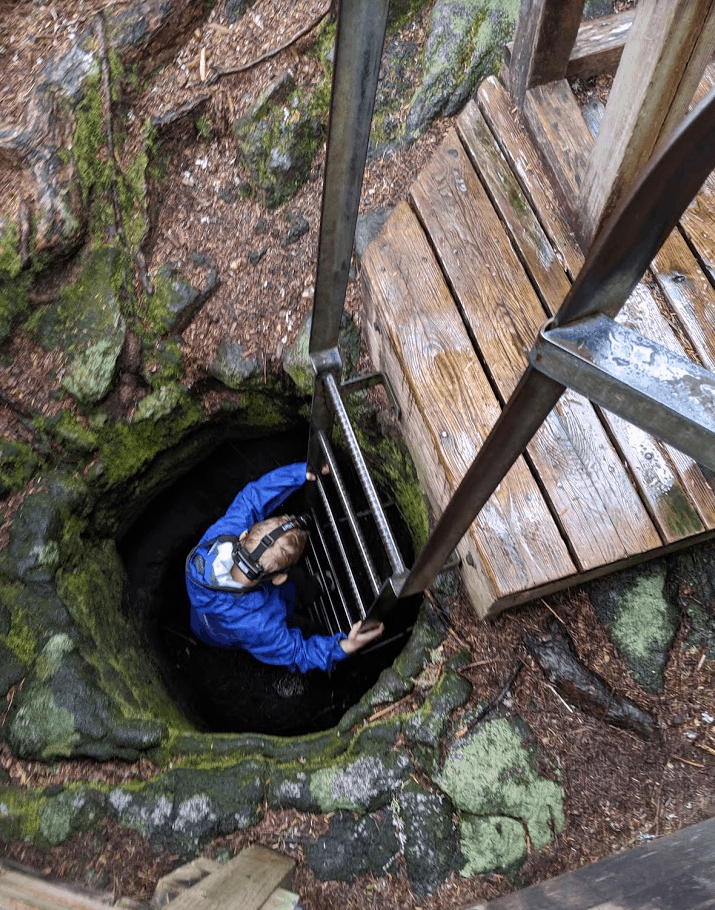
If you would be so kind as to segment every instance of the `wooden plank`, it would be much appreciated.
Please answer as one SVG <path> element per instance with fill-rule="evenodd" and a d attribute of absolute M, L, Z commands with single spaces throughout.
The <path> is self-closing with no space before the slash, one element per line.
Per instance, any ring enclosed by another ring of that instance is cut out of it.
<path fill-rule="evenodd" d="M 5 910 L 106 910 L 108 905 L 69 888 L 54 884 L 40 878 L 16 871 L 0 868 L 0 909 Z"/>
<path fill-rule="evenodd" d="M 701 363 L 709 369 L 715 369 L 715 291 L 680 232 L 676 230 L 670 235 L 652 263 L 653 274 L 669 305 L 677 315 L 681 324 Z M 703 238 L 698 239 L 693 231 L 690 235 L 692 242 L 704 246 Z M 709 202 L 715 206 L 715 196 Z M 715 245 L 711 252 L 715 260 Z"/>
<path fill-rule="evenodd" d="M 612 74 L 616 72 L 633 20 L 635 11 L 630 9 L 622 12 L 581 22 L 570 56 L 565 74 L 570 83 L 576 79 L 584 79 L 603 74 Z M 502 79 L 507 87 L 511 84 L 508 75 L 506 79 L 503 75 L 509 73 L 514 44 L 510 42 L 506 46 L 504 58 L 505 62 L 501 73 Z M 563 78 L 562 73 L 552 78 Z"/>
<path fill-rule="evenodd" d="M 711 819 L 664 837 L 651 839 L 647 844 L 622 851 L 596 863 L 590 864 L 542 883 L 475 906 L 470 910 L 582 910 L 681 910 L 703 910 L 715 906 L 715 819 Z"/>
<path fill-rule="evenodd" d="M 219 869 L 179 896 L 168 905 L 168 910 L 259 910 L 276 888 L 289 886 L 289 879 L 295 864 L 289 858 L 260 846 L 251 845 Z"/>
<path fill-rule="evenodd" d="M 605 414 L 604 419 L 620 451 L 628 460 L 642 498 L 663 540 L 670 542 L 712 527 L 713 511 L 712 491 L 698 466 L 688 456 L 667 447 L 638 428 L 610 414 Z M 530 222 L 524 210 L 529 208 L 526 199 L 519 196 L 518 189 L 511 186 L 508 193 L 499 190 L 508 180 L 490 164 L 484 168 L 483 161 L 493 162 L 494 156 L 486 151 L 488 140 L 481 131 L 481 143 L 472 149 L 470 155 L 498 208 L 502 219 L 506 224 L 515 218 Z M 630 321 L 640 332 L 684 353 L 660 314 L 657 304 L 645 287 L 640 285 L 625 313 L 630 315 Z M 549 313 L 555 312 L 563 298 L 563 289 L 551 281 L 544 281 L 540 271 L 530 268 L 535 256 L 523 248 L 529 244 L 539 248 L 544 240 L 528 229 L 517 236 L 521 255 Z M 458 123 L 465 141 L 474 141 L 477 134 L 474 122 L 479 113 L 469 106 L 460 117 Z"/>
<path fill-rule="evenodd" d="M 517 106 L 521 109 L 527 89 L 537 85 L 564 78 L 582 17 L 585 0 L 524 0 L 521 5 L 508 65 L 509 77 L 509 88 Z"/>
<path fill-rule="evenodd" d="M 577 79 L 583 79 L 604 74 L 616 73 L 635 14 L 634 10 L 630 9 L 622 12 L 603 17 L 582 22 L 567 67 L 566 78 L 571 82 Z"/>
<path fill-rule="evenodd" d="M 473 335 L 474 340 L 503 401 L 510 396 L 528 362 L 526 357 L 546 316 L 528 278 L 517 259 L 499 220 L 455 133 L 449 134 L 411 189 L 412 201 L 435 247 L 436 253 Z M 528 452 L 541 485 L 565 533 L 580 572 L 659 546 L 660 540 L 620 460 L 591 405 L 568 392 L 529 443 Z"/>
<path fill-rule="evenodd" d="M 494 206 L 499 213 L 516 251 L 521 258 L 527 272 L 531 275 L 541 299 L 562 300 L 571 288 L 563 266 L 563 257 L 559 256 L 543 230 L 539 221 L 525 197 L 504 156 L 475 103 L 471 100 L 457 120 L 457 130 L 474 167 L 480 178 Z"/>
<path fill-rule="evenodd" d="M 269 897 L 259 910 L 295 910 L 299 903 L 300 898 L 297 893 L 281 888 L 277 888 Z"/>
<path fill-rule="evenodd" d="M 572 224 L 575 220 L 583 176 L 587 169 L 593 140 L 568 82 L 564 79 L 531 89 L 526 95 L 523 111 L 523 117 L 547 172 L 550 176 L 554 187 L 559 192 L 561 207 Z"/>
<path fill-rule="evenodd" d="M 499 144 L 530 205 L 538 215 L 542 226 L 557 254 L 562 256 L 567 273 L 573 280 L 584 263 L 584 256 L 572 231 L 558 204 L 554 201 L 554 192 L 550 181 L 544 173 L 539 156 L 517 117 L 507 92 L 494 77 L 488 77 L 481 85 L 478 91 L 479 108 L 493 133 L 498 138 Z"/>
<path fill-rule="evenodd" d="M 588 246 L 651 155 L 658 143 L 684 117 L 715 44 L 715 0 L 671 0 L 667 4 L 654 0 L 640 0 L 625 50 L 613 84 L 596 145 L 583 181 L 578 208 L 580 219 L 576 227 L 584 247 Z"/>
<path fill-rule="evenodd" d="M 362 275 L 365 287 L 366 333 L 372 361 L 389 375 L 404 414 L 405 433 L 424 486 L 435 510 L 439 515 L 465 473 L 501 410 L 477 357 L 428 242 L 412 210 L 402 201 L 362 257 Z M 479 614 L 509 606 L 537 586 L 575 575 L 575 568 L 535 481 L 521 457 L 486 504 L 457 550 L 463 558 L 463 579 Z"/>

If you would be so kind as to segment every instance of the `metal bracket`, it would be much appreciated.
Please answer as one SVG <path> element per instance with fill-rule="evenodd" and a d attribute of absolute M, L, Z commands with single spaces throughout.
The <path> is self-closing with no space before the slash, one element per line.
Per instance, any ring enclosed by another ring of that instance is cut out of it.
<path fill-rule="evenodd" d="M 393 414 L 398 421 L 400 421 L 402 414 L 400 406 L 388 376 L 379 370 L 370 374 L 366 374 L 362 376 L 356 377 L 341 383 L 340 388 L 341 393 L 349 394 L 379 385 L 383 386 L 390 402 Z"/>
<path fill-rule="evenodd" d="M 715 469 L 715 374 L 606 316 L 597 315 L 556 328 L 543 327 L 530 354 L 530 361 L 534 368 L 686 453 L 698 462 Z"/>
<path fill-rule="evenodd" d="M 341 373 L 343 365 L 342 357 L 337 346 L 310 353 L 310 359 L 316 376 L 320 376 L 322 373 L 331 372 L 339 374 Z"/>

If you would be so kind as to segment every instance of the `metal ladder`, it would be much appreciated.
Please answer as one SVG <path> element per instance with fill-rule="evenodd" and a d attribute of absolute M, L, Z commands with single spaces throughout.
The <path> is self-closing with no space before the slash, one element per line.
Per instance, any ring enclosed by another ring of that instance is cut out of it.
<path fill-rule="evenodd" d="M 343 400 L 343 395 L 381 381 L 379 373 L 341 383 L 342 363 L 338 341 L 349 271 L 388 10 L 388 0 L 345 0 L 339 5 L 315 292 L 309 352 L 315 375 L 308 458 L 317 475 L 313 512 L 318 533 L 312 535 L 307 567 L 319 576 L 326 596 L 321 599 L 321 620 L 332 631 L 347 631 L 355 623 L 376 612 L 376 604 L 395 601 L 408 572 L 360 448 Z M 349 459 L 365 499 L 365 508 L 359 509 L 354 503 L 330 439 L 335 422 L 341 430 Z M 326 475 L 319 472 L 324 464 L 330 469 Z"/>
<path fill-rule="evenodd" d="M 317 482 L 324 516 L 348 572 L 350 595 L 341 594 L 349 621 L 386 616 L 400 600 L 419 595 L 430 586 L 465 532 L 568 386 L 690 455 L 703 466 L 715 471 L 715 375 L 615 322 L 616 315 L 715 164 L 715 91 L 700 103 L 661 146 L 593 244 L 584 265 L 558 312 L 542 329 L 530 355 L 530 363 L 484 444 L 452 497 L 411 570 L 405 570 L 342 402 L 338 340 L 387 15 L 388 0 L 342 0 L 339 12 L 310 354 L 315 380 L 308 459 L 311 465 L 329 464 L 331 473 Z M 389 561 L 389 572 L 378 574 L 357 522 L 329 442 L 333 421 L 338 420 Z M 361 568 L 358 573 L 345 546 L 342 521 L 347 521 L 358 548 Z M 338 519 L 327 490 L 328 481 L 336 487 L 344 519 Z M 372 601 L 359 591 L 358 576 L 364 572 L 369 580 Z"/>

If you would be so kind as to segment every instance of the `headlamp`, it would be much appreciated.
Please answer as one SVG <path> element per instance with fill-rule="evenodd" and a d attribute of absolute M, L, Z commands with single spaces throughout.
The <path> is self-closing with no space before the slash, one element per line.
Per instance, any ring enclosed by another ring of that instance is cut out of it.
<path fill-rule="evenodd" d="M 260 558 L 266 550 L 274 544 L 280 536 L 293 529 L 302 530 L 310 530 L 310 515 L 306 513 L 295 516 L 288 516 L 285 522 L 263 537 L 253 551 L 249 552 L 240 540 L 233 545 L 233 561 L 238 568 L 251 582 L 264 581 L 283 573 L 286 569 L 281 569 L 275 572 L 268 572 L 260 562 Z"/>

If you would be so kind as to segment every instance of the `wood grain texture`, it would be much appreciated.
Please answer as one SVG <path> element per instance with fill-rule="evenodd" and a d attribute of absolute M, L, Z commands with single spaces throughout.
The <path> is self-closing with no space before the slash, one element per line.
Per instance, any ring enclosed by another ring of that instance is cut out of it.
<path fill-rule="evenodd" d="M 634 17 L 634 10 L 627 10 L 620 13 L 582 22 L 569 61 L 566 76 L 569 81 L 605 74 L 613 74 L 617 70 Z"/>
<path fill-rule="evenodd" d="M 527 355 L 546 315 L 509 242 L 508 237 L 455 133 L 449 134 L 410 190 L 414 205 L 426 229 L 484 363 L 503 402 L 510 396 L 527 364 Z M 658 546 L 661 542 L 632 484 L 592 407 L 570 394 L 564 397 L 532 440 L 527 450 L 540 482 L 571 547 L 579 570 L 586 570 Z"/>
<path fill-rule="evenodd" d="M 700 470 L 693 461 L 675 450 L 671 450 L 646 433 L 614 415 L 603 412 L 603 418 L 619 449 L 628 462 L 642 499 L 663 541 L 670 543 L 711 527 L 712 493 Z M 660 326 L 662 319 L 655 300 L 643 285 L 634 293 L 632 309 L 638 301 L 639 329 L 642 334 L 653 337 L 646 326 Z M 542 286 L 542 297 L 550 313 L 556 312 L 563 295 L 553 296 L 550 285 Z M 534 172 L 525 170 L 524 179 L 536 198 L 545 199 L 539 192 L 540 182 L 534 179 Z M 522 243 L 529 242 L 528 234 L 520 238 Z M 503 106 L 503 99 L 495 92 L 496 99 Z M 498 137 L 500 144 L 504 141 L 501 133 Z M 522 252 L 522 259 L 527 262 L 527 256 Z"/>
<path fill-rule="evenodd" d="M 575 222 L 583 177 L 588 168 L 593 140 L 568 82 L 564 79 L 534 88 L 526 93 L 523 110 L 523 118 L 553 186 L 559 194 L 561 206 L 571 224 Z"/>
<path fill-rule="evenodd" d="M 715 40 L 715 0 L 641 0 L 636 8 L 635 17 L 611 91 L 596 145 L 583 181 L 578 207 L 580 218 L 577 228 L 584 248 L 590 244 L 602 225 L 651 156 L 658 143 L 684 116 L 712 53 Z"/>
<path fill-rule="evenodd" d="M 37 877 L 16 871 L 0 868 L 0 909 L 5 910 L 106 910 L 108 905 L 64 886 L 56 885 Z"/>
<path fill-rule="evenodd" d="M 651 910 L 711 910 L 715 903 L 715 821 L 711 818 L 673 834 L 650 841 L 645 845 L 624 850 L 596 863 L 586 865 L 542 883 L 464 910 L 526 910 Z"/>
<path fill-rule="evenodd" d="M 676 230 L 670 235 L 652 263 L 653 274 L 669 305 L 677 316 L 697 356 L 703 365 L 711 370 L 715 370 L 715 290 L 680 232 Z M 696 243 L 696 236 L 694 232 L 690 238 Z M 711 204 L 715 204 L 715 198 L 711 198 Z M 715 247 L 712 255 L 715 257 Z"/>
<path fill-rule="evenodd" d="M 526 91 L 533 86 L 554 81 L 565 77 L 572 49 L 576 40 L 586 0 L 530 0 L 522 2 L 509 57 L 509 88 L 518 108 L 523 104 Z"/>
<path fill-rule="evenodd" d="M 715 526 L 715 494 L 696 463 L 691 457 L 656 439 L 624 420 L 604 412 L 623 452 L 636 476 L 641 479 L 641 487 L 665 542 L 677 541 Z M 617 320 L 683 356 L 684 351 L 674 332 L 660 312 L 652 295 L 645 285 L 639 284 L 621 310 Z"/>
<path fill-rule="evenodd" d="M 469 101 L 456 123 L 457 132 L 495 208 L 499 213 L 515 249 L 536 287 L 541 299 L 562 300 L 570 290 L 570 283 L 564 271 L 563 260 L 556 252 L 524 194 L 487 124 L 474 101 Z"/>
<path fill-rule="evenodd" d="M 292 860 L 271 850 L 254 845 L 245 849 L 221 868 L 175 899 L 171 904 L 172 910 L 259 910 L 267 899 L 276 888 L 286 886 L 295 864 Z"/>
<path fill-rule="evenodd" d="M 584 262 L 584 256 L 563 212 L 560 205 L 555 198 L 550 179 L 545 175 L 538 153 L 518 118 L 506 90 L 494 77 L 488 77 L 481 85 L 478 91 L 478 106 L 493 134 L 497 137 L 499 145 L 533 210 L 537 212 L 543 229 L 555 250 L 557 255 L 562 257 L 565 268 L 571 280 L 577 275 Z"/>
<path fill-rule="evenodd" d="M 501 410 L 477 357 L 422 228 L 407 204 L 400 202 L 378 237 L 369 246 L 362 259 L 362 274 L 366 290 L 367 336 L 372 359 L 390 376 L 403 411 L 406 435 L 430 500 L 438 515 L 453 493 Z M 520 458 L 477 517 L 459 551 L 465 560 L 465 582 L 480 614 L 492 609 L 496 601 L 559 578 L 572 577 L 576 571 L 564 543 L 525 461 Z"/>
<path fill-rule="evenodd" d="M 622 12 L 581 22 L 569 59 L 565 75 L 568 80 L 583 79 L 604 74 L 616 73 L 634 16 L 634 10 L 626 10 Z M 501 74 L 509 73 L 514 46 L 511 41 L 506 47 L 504 57 L 505 62 Z M 510 78 L 503 78 L 504 85 L 511 86 Z M 558 73 L 553 79 L 563 78 L 564 73 Z"/>

